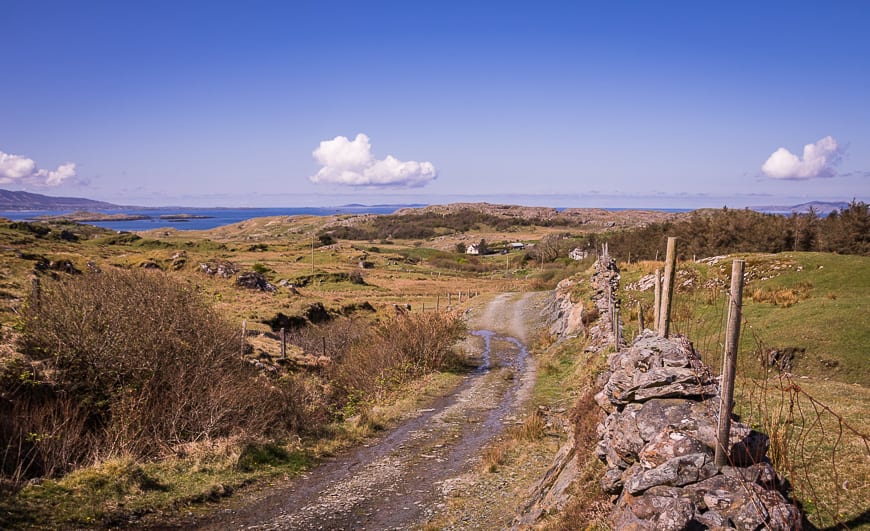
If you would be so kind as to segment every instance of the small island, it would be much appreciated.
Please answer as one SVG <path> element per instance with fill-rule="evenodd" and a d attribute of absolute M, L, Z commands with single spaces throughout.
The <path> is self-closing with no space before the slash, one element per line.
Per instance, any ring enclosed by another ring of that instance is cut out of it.
<path fill-rule="evenodd" d="M 60 221 L 83 222 L 120 221 L 131 221 L 153 219 L 149 216 L 140 214 L 115 213 L 113 214 L 83 211 L 78 211 L 70 214 L 37 216 L 35 219 L 39 221 Z"/>
<path fill-rule="evenodd" d="M 196 219 L 209 219 L 215 216 L 204 215 L 186 214 L 165 214 L 159 216 L 159 219 L 172 222 L 182 222 L 191 220 Z"/>

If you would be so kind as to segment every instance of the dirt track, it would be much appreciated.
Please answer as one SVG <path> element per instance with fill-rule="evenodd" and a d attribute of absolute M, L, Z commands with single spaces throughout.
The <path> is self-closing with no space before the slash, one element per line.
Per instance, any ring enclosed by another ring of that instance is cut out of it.
<path fill-rule="evenodd" d="M 492 299 L 482 310 L 478 308 L 469 313 L 469 323 L 472 333 L 464 345 L 481 364 L 455 392 L 424 409 L 418 410 L 415 416 L 373 443 L 327 462 L 302 477 L 276 489 L 260 500 L 240 510 L 226 510 L 203 521 L 187 522 L 185 526 L 203 529 L 408 529 L 422 526 L 439 512 L 458 477 L 478 464 L 481 448 L 502 432 L 505 425 L 515 421 L 515 415 L 529 394 L 534 381 L 534 368 L 525 346 L 529 324 L 537 317 L 536 294 L 501 294 Z M 469 515 L 477 523 L 469 527 L 490 527 L 479 521 L 480 515 Z"/>

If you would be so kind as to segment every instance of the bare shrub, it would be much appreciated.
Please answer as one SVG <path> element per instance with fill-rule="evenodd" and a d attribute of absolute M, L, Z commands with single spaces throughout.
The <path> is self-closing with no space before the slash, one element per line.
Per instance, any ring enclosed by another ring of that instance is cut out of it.
<path fill-rule="evenodd" d="M 21 350 L 47 368 L 33 389 L 42 388 L 38 401 L 36 392 L 22 392 L 12 401 L 22 413 L 2 432 L 4 447 L 30 446 L 29 464 L 17 464 L 41 475 L 64 470 L 54 463 L 83 464 L 87 459 L 126 455 L 143 458 L 165 452 L 175 445 L 231 435 L 254 437 L 302 429 L 326 414 L 300 400 L 319 400 L 316 388 L 294 378 L 275 382 L 239 359 L 236 329 L 226 324 L 193 291 L 158 272 L 112 270 L 45 284 L 39 302 L 25 313 Z M 84 449 L 74 441 L 87 441 Z"/>
<path fill-rule="evenodd" d="M 339 318 L 317 326 L 305 326 L 294 329 L 286 336 L 288 342 L 301 348 L 305 354 L 314 355 L 324 355 L 336 360 L 340 359 L 347 350 L 364 336 L 367 329 L 367 325 L 354 318 L 346 319 Z"/>
<path fill-rule="evenodd" d="M 365 336 L 350 346 L 340 361 L 332 366 L 331 378 L 351 401 L 356 397 L 373 396 L 380 392 L 388 391 L 397 385 L 428 372 L 458 364 L 458 358 L 452 347 L 465 334 L 465 324 L 458 313 L 403 313 L 377 324 L 369 329 Z"/>

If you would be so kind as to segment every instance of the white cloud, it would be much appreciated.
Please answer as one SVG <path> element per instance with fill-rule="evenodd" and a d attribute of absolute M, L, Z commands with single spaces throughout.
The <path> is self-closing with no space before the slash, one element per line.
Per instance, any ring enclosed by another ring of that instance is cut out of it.
<path fill-rule="evenodd" d="M 775 179 L 805 180 L 815 178 L 832 177 L 836 174 L 837 168 L 842 156 L 842 151 L 833 137 L 827 136 L 812 144 L 805 144 L 802 159 L 781 146 L 765 162 L 762 166 L 762 172 L 769 177 Z"/>
<path fill-rule="evenodd" d="M 54 170 L 37 169 L 35 161 L 29 158 L 0 151 L 0 184 L 34 184 L 48 186 L 57 186 L 76 174 L 76 164 L 71 162 L 60 165 Z"/>
<path fill-rule="evenodd" d="M 354 186 L 385 187 L 422 187 L 438 177 L 436 170 L 432 162 L 401 161 L 389 155 L 383 160 L 375 159 L 371 152 L 371 147 L 368 136 L 360 132 L 353 141 L 343 136 L 338 136 L 331 140 L 322 141 L 312 155 L 322 167 L 315 175 L 309 178 L 311 182 Z"/>

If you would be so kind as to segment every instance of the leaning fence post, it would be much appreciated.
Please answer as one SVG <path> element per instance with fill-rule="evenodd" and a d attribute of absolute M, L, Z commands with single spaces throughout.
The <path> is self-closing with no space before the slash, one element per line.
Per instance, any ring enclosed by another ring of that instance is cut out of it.
<path fill-rule="evenodd" d="M 675 280 L 676 260 L 676 237 L 668 237 L 664 281 L 661 298 L 662 297 L 660 314 L 661 322 L 659 329 L 659 336 L 666 338 L 669 336 L 669 332 L 671 317 L 671 311 Z"/>
<path fill-rule="evenodd" d="M 734 260 L 732 264 L 732 270 L 727 328 L 720 394 L 720 404 L 718 426 L 718 443 L 715 450 L 714 462 L 718 466 L 723 466 L 727 464 L 727 453 L 729 444 L 731 416 L 733 404 L 734 386 L 741 319 L 743 280 L 745 261 L 741 260 Z"/>

